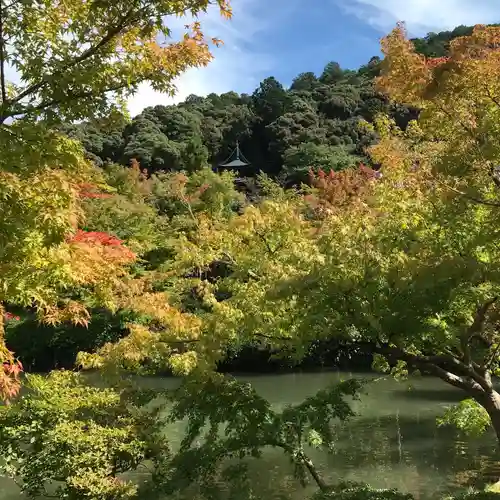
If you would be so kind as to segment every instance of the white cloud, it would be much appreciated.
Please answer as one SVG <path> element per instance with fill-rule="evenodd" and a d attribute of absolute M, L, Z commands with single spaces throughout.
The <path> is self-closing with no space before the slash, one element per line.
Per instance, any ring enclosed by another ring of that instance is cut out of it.
<path fill-rule="evenodd" d="M 220 93 L 232 90 L 240 92 L 251 91 L 259 82 L 263 73 L 271 69 L 273 61 L 269 53 L 258 53 L 248 48 L 259 34 L 272 26 L 273 13 L 268 10 L 262 18 L 263 0 L 237 0 L 232 2 L 233 10 L 233 19 L 224 21 L 215 7 L 199 17 L 204 33 L 207 37 L 215 37 L 223 40 L 224 44 L 212 51 L 215 57 L 207 67 L 191 69 L 176 80 L 177 93 L 172 97 L 153 91 L 147 83 L 141 85 L 138 92 L 130 99 L 128 105 L 132 117 L 141 112 L 145 107 L 160 104 L 171 104 L 183 101 L 190 93 L 203 96 L 213 92 Z M 191 21 L 190 19 L 171 19 L 169 25 L 173 32 L 173 36 L 175 40 L 175 32 Z"/>
<path fill-rule="evenodd" d="M 333 0 L 339 5 L 349 12 L 384 32 L 388 31 L 394 27 L 397 21 L 405 21 L 408 29 L 412 35 L 419 36 L 431 31 L 448 30 L 460 25 L 467 25 L 495 23 L 500 21 L 500 2 L 496 0 L 354 0 Z"/>

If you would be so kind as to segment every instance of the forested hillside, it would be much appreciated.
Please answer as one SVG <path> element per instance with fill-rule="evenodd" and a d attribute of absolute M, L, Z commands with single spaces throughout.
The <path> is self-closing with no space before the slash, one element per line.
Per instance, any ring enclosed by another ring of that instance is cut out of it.
<path fill-rule="evenodd" d="M 310 72 L 299 73 L 288 89 L 272 76 L 265 79 L 251 95 L 229 92 L 221 95 L 211 94 L 206 97 L 191 95 L 180 105 L 164 106 L 160 101 L 157 106 L 147 108 L 129 123 L 122 119 L 80 124 L 64 127 L 70 136 L 81 140 L 89 156 L 98 164 L 108 161 L 129 165 L 134 158 L 150 173 L 159 170 L 180 170 L 193 171 L 208 163 L 216 167 L 230 155 L 239 139 L 242 151 L 251 164 L 238 174 L 251 178 L 261 171 L 286 182 L 305 181 L 309 167 L 338 170 L 365 161 L 365 148 L 377 141 L 374 133 L 360 127 L 360 120 L 372 121 L 377 113 L 388 113 L 402 128 L 417 115 L 414 109 L 390 103 L 387 98 L 373 89 L 373 78 L 380 73 L 380 59 L 374 56 L 367 64 L 356 71 L 341 69 L 337 62 L 329 62 L 320 76 Z M 455 37 L 470 33 L 473 28 L 461 26 L 450 32 L 432 33 L 425 38 L 412 40 L 418 51 L 430 57 L 444 56 L 448 42 Z"/>

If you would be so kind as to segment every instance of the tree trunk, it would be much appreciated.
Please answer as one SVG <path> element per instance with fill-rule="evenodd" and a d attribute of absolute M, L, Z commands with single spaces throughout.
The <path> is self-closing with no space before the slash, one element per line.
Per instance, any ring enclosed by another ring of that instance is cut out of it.
<path fill-rule="evenodd" d="M 478 398 L 478 401 L 483 407 L 487 412 L 491 420 L 492 426 L 496 434 L 499 445 L 500 445 L 500 394 L 496 391 L 493 388 L 490 392 L 486 393 L 480 398 Z"/>
<path fill-rule="evenodd" d="M 304 452 L 300 451 L 299 455 L 301 460 L 313 478 L 321 492 L 325 492 L 328 489 L 326 484 L 320 476 L 313 463 L 308 456 L 306 456 Z"/>

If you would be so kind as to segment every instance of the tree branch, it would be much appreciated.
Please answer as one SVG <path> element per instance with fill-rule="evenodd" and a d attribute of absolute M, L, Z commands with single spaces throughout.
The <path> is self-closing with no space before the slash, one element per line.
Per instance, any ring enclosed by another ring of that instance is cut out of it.
<path fill-rule="evenodd" d="M 326 484 L 322 478 L 321 478 L 312 461 L 305 453 L 302 449 L 298 454 L 299 459 L 304 465 L 316 483 L 321 492 L 325 492 L 328 488 Z"/>
<path fill-rule="evenodd" d="M 273 255 L 282 247 L 282 243 L 278 244 L 275 249 L 272 249 L 266 237 L 261 233 L 257 231 L 256 232 L 257 236 L 263 241 L 268 251 L 271 255 Z"/>
<path fill-rule="evenodd" d="M 500 103 L 497 98 L 494 97 L 491 92 L 489 88 L 486 85 L 486 93 L 487 95 L 498 108 L 500 108 Z"/>
<path fill-rule="evenodd" d="M 449 185 L 445 183 L 434 177 L 432 179 L 444 187 L 478 204 L 486 205 L 487 206 L 500 207 L 500 202 L 495 202 L 486 200 L 472 196 Z"/>
<path fill-rule="evenodd" d="M 445 107 L 436 102 L 437 107 L 452 120 L 456 120 L 460 125 L 465 132 L 477 143 L 478 143 L 478 139 L 477 138 L 474 134 L 473 129 L 469 127 L 458 117 L 453 116 Z"/>
<path fill-rule="evenodd" d="M 268 444 L 282 449 L 289 454 L 291 458 L 297 460 L 304 465 L 320 490 L 321 491 L 327 491 L 328 487 L 324 480 L 321 478 L 312 461 L 305 453 L 301 447 L 297 452 L 294 447 L 281 440 L 271 440 Z"/>
<path fill-rule="evenodd" d="M 6 94 L 5 75 L 5 51 L 4 28 L 4 11 L 3 0 L 0 0 L 0 86 L 1 92 L 2 108 L 7 100 Z"/>
<path fill-rule="evenodd" d="M 484 368 L 488 371 L 491 367 L 496 358 L 499 353 L 500 347 L 500 342 L 496 345 L 495 349 L 490 352 L 490 355 L 484 364 Z"/>
<path fill-rule="evenodd" d="M 174 340 L 162 340 L 158 341 L 159 343 L 164 344 L 170 345 L 181 344 L 195 344 L 201 341 L 200 339 L 178 339 Z"/>
<path fill-rule="evenodd" d="M 268 340 L 283 341 L 289 341 L 293 340 L 290 337 L 278 336 L 263 334 L 265 333 L 254 332 L 252 336 L 257 337 L 263 338 Z"/>
<path fill-rule="evenodd" d="M 468 392 L 489 391 L 491 388 L 486 379 L 478 374 L 474 369 L 451 355 L 434 355 L 430 356 L 410 354 L 397 347 L 381 346 L 374 349 L 382 355 L 391 355 L 406 362 L 426 369 L 449 384 Z M 453 366 L 456 372 L 464 374 L 462 376 L 455 374 L 439 365 L 449 366 Z"/>
<path fill-rule="evenodd" d="M 461 337 L 461 346 L 463 354 L 464 363 L 472 368 L 470 346 L 470 340 L 476 335 L 481 336 L 486 319 L 486 315 L 490 307 L 497 301 L 498 297 L 494 297 L 478 307 L 472 324 L 466 329 Z"/>
<path fill-rule="evenodd" d="M 67 99 L 63 98 L 55 99 L 48 101 L 42 102 L 36 105 L 26 107 L 22 112 L 16 113 L 11 114 L 10 116 L 15 116 L 31 112 L 38 111 L 42 111 L 53 106 L 55 106 L 64 102 L 70 102 L 74 100 L 88 98 L 95 96 L 95 92 L 88 91 L 90 92 L 70 93 L 65 96 Z M 113 92 L 130 86 L 138 83 L 138 79 L 137 81 L 132 81 L 128 83 L 123 83 L 109 87 L 103 90 L 102 93 Z"/>
<path fill-rule="evenodd" d="M 136 5 L 133 5 L 119 20 L 114 27 L 110 27 L 102 39 L 95 45 L 89 48 L 63 66 L 57 71 L 49 75 L 45 75 L 40 82 L 35 83 L 31 85 L 13 99 L 7 102 L 12 105 L 21 101 L 21 100 L 39 90 L 55 77 L 76 66 L 80 63 L 88 59 L 94 55 L 104 46 L 108 43 L 116 36 L 122 32 L 135 18 L 140 18 L 142 8 L 136 11 Z M 169 13 L 169 15 L 183 14 L 186 9 L 178 9 Z M 14 0 L 11 5 L 17 2 Z"/>
<path fill-rule="evenodd" d="M 124 16 L 122 16 L 117 25 L 109 29 L 104 37 L 95 45 L 86 50 L 80 55 L 70 61 L 57 71 L 49 75 L 46 75 L 43 80 L 30 86 L 9 102 L 9 104 L 16 104 L 29 95 L 37 91 L 47 84 L 50 79 L 61 74 L 96 54 L 100 49 L 108 43 L 116 36 L 127 26 L 127 22 L 132 19 L 134 12 L 134 7 L 131 7 Z"/>
<path fill-rule="evenodd" d="M 7 11 L 5 10 L 9 9 L 15 5 L 20 3 L 24 1 L 22 0 L 13 0 L 12 2 L 4 7 L 4 11 Z"/>
<path fill-rule="evenodd" d="M 464 379 L 436 365 L 429 364 L 425 366 L 429 369 L 429 371 L 439 378 L 451 385 L 466 391 L 470 391 L 475 390 L 475 386 Z"/>

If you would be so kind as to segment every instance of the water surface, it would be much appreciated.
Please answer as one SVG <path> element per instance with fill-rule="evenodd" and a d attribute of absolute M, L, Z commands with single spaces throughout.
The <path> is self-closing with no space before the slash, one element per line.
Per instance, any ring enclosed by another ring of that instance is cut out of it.
<path fill-rule="evenodd" d="M 361 399 L 353 404 L 358 416 L 338 427 L 338 442 L 335 452 L 331 454 L 318 450 L 307 451 L 328 483 L 343 480 L 366 482 L 375 487 L 396 488 L 411 493 L 419 500 L 434 500 L 444 494 L 458 489 L 494 460 L 496 449 L 496 441 L 491 433 L 481 438 L 465 438 L 452 428 L 437 428 L 436 419 L 446 407 L 459 401 L 463 397 L 461 392 L 434 378 L 420 378 L 407 382 L 397 382 L 388 377 L 371 381 Z M 340 378 L 358 377 L 374 379 L 374 376 L 332 372 L 250 376 L 237 377 L 252 383 L 258 392 L 278 408 L 299 402 Z M 269 499 L 283 491 L 295 499 L 302 499 L 315 490 L 312 485 L 304 490 L 293 478 L 293 472 L 288 459 L 280 450 L 266 449 L 262 459 L 252 461 L 251 471 L 258 482 L 261 498 Z M 17 487 L 6 479 L 0 481 L 0 500 L 12 500 L 20 497 Z M 176 381 L 166 378 L 148 378 L 143 381 L 146 386 L 169 387 Z M 178 441 L 182 435 L 183 424 L 172 429 L 172 441 Z"/>

